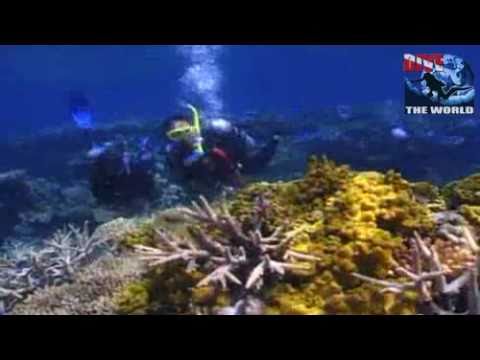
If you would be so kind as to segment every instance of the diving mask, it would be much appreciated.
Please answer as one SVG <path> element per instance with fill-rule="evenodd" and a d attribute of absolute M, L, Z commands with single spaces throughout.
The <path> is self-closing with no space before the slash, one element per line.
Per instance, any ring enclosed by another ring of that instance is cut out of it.
<path fill-rule="evenodd" d="M 167 132 L 167 137 L 172 140 L 176 141 L 180 140 L 184 140 L 188 138 L 196 133 L 196 129 L 192 126 L 188 125 L 187 126 L 183 126 L 181 127 L 175 128 Z"/>
<path fill-rule="evenodd" d="M 198 110 L 190 104 L 187 104 L 187 107 L 192 111 L 193 115 L 193 124 L 189 124 L 188 122 L 181 122 L 179 126 L 167 132 L 167 137 L 175 141 L 182 140 L 186 140 L 192 136 L 201 136 L 201 132 L 200 117 Z M 200 147 L 201 150 L 201 144 Z"/>

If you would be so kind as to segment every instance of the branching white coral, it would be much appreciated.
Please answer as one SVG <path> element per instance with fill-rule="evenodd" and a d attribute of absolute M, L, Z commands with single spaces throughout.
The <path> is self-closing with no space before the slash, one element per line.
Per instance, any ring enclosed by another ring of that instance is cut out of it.
<path fill-rule="evenodd" d="M 9 258 L 5 260 L 5 264 L 0 270 L 0 309 L 7 313 L 20 300 L 37 289 L 70 281 L 73 277 L 78 268 L 94 260 L 99 251 L 113 249 L 109 238 L 90 235 L 87 222 L 84 226 L 81 230 L 71 225 L 64 229 L 57 231 L 50 240 L 45 242 L 45 246 L 37 250 L 32 248 L 11 252 Z"/>
<path fill-rule="evenodd" d="M 430 310 L 434 313 L 440 314 L 453 313 L 443 309 L 435 303 L 434 298 L 439 296 L 448 297 L 459 293 L 464 287 L 468 294 L 468 314 L 480 314 L 480 297 L 478 283 L 478 275 L 480 264 L 478 259 L 475 267 L 467 267 L 461 275 L 449 282 L 447 281 L 446 272 L 434 247 L 428 245 L 416 232 L 414 238 L 410 241 L 413 251 L 413 272 L 399 265 L 395 270 L 399 275 L 403 275 L 410 280 L 406 282 L 397 282 L 377 279 L 356 273 L 351 274 L 356 278 L 382 287 L 382 292 L 404 293 L 409 290 L 415 290 L 419 296 L 420 303 L 429 304 Z M 472 250 L 476 249 L 476 243 L 470 231 L 465 227 L 465 237 L 468 239 L 466 243 Z"/>
<path fill-rule="evenodd" d="M 218 285 L 225 289 L 229 283 L 243 287 L 247 290 L 253 290 L 260 289 L 268 276 L 282 276 L 288 271 L 298 269 L 304 270 L 310 268 L 305 262 L 318 261 L 315 257 L 287 250 L 296 233 L 282 234 L 282 228 L 276 229 L 272 234 L 265 236 L 258 230 L 246 232 L 242 229 L 242 225 L 229 213 L 227 207 L 223 204 L 220 211 L 216 212 L 204 197 L 199 197 L 200 204 L 196 202 L 192 203 L 193 208 L 180 208 L 180 212 L 189 217 L 219 230 L 221 236 L 212 237 L 201 229 L 192 231 L 193 239 L 183 240 L 162 231 L 157 232 L 159 244 L 159 248 L 143 246 L 136 246 L 136 251 L 152 266 L 161 265 L 176 261 L 182 261 L 188 264 L 197 263 L 202 263 L 202 269 L 209 274 L 199 282 L 196 286 Z M 304 264 L 294 262 L 299 259 Z"/>

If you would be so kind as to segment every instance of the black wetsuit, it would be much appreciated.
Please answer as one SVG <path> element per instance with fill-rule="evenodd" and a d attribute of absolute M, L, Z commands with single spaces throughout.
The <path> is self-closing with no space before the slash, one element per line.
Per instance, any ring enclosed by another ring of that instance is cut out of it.
<path fill-rule="evenodd" d="M 261 145 L 248 134 L 244 131 L 234 126 L 228 121 L 221 119 L 213 119 L 202 122 L 202 133 L 204 148 L 207 154 L 213 149 L 217 148 L 222 150 L 233 167 L 241 164 L 241 173 L 253 173 L 265 167 L 275 154 L 278 142 L 275 137 L 265 144 Z M 170 142 L 166 149 L 168 162 L 170 166 L 188 178 L 201 177 L 205 175 L 205 169 L 201 161 L 196 161 L 190 166 L 185 166 L 184 160 L 192 154 L 192 147 L 183 142 Z M 218 176 L 229 175 L 221 171 Z"/>
<path fill-rule="evenodd" d="M 148 199 L 153 195 L 155 183 L 153 174 L 154 164 L 153 156 L 144 151 L 142 152 L 128 153 L 130 159 L 127 167 L 125 160 L 126 150 L 123 146 L 116 144 L 93 160 L 91 167 L 90 178 L 91 187 L 93 195 L 102 203 L 116 204 L 127 203 L 136 198 L 141 198 Z"/>

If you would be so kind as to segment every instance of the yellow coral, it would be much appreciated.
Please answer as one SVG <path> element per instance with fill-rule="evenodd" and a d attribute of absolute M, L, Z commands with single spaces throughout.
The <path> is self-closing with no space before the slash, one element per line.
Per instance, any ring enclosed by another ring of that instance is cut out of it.
<path fill-rule="evenodd" d="M 427 182 L 417 182 L 411 184 L 412 191 L 416 199 L 421 203 L 425 204 L 431 211 L 435 212 L 444 211 L 447 209 L 447 205 L 445 199 L 441 196 L 439 188 Z"/>
<path fill-rule="evenodd" d="M 468 205 L 461 205 L 459 209 L 459 213 L 464 216 L 466 220 L 470 223 L 475 226 L 480 227 L 480 206 Z"/>
<path fill-rule="evenodd" d="M 147 312 L 149 305 L 149 294 L 150 282 L 147 280 L 140 281 L 135 281 L 128 284 L 123 288 L 115 295 L 114 300 L 117 310 L 118 314 L 144 314 Z"/>
<path fill-rule="evenodd" d="M 364 172 L 358 174 L 345 186 L 345 190 L 334 195 L 327 200 L 325 208 L 327 225 L 332 232 L 338 230 L 345 237 L 354 240 L 369 241 L 381 237 L 383 241 L 388 236 L 381 230 L 405 233 L 410 233 L 414 230 L 424 232 L 433 229 L 433 222 L 429 209 L 415 201 L 406 181 L 391 174 L 384 175 L 376 172 Z"/>
<path fill-rule="evenodd" d="M 155 229 L 153 225 L 149 220 L 141 225 L 134 231 L 129 232 L 122 238 L 121 245 L 122 245 L 128 248 L 133 248 L 133 246 L 138 245 L 151 246 L 156 242 L 154 241 L 155 235 Z"/>
<path fill-rule="evenodd" d="M 463 179 L 450 183 L 443 187 L 442 194 L 447 201 L 451 207 L 456 207 L 463 204 L 476 206 L 480 205 L 480 172 L 469 176 Z"/>
<path fill-rule="evenodd" d="M 282 226 L 286 234 L 293 230 L 295 235 L 290 247 L 291 251 L 310 255 L 321 259 L 305 271 L 293 273 L 262 292 L 268 314 L 348 314 L 396 314 L 415 313 L 415 298 L 381 293 L 378 289 L 351 276 L 352 272 L 383 278 L 391 277 L 395 253 L 405 251 L 403 239 L 416 231 L 423 234 L 431 234 L 434 225 L 428 205 L 417 201 L 410 184 L 397 173 L 355 172 L 344 166 L 339 166 L 324 158 L 320 160 L 312 158 L 305 178 L 289 182 L 263 183 L 252 184 L 240 191 L 228 205 L 229 212 L 242 224 L 244 232 L 253 231 L 255 223 L 255 204 L 260 195 L 268 205 L 263 215 L 261 233 L 271 234 L 275 228 Z M 211 307 L 230 306 L 230 294 L 209 287 L 199 288 L 194 287 L 205 274 L 185 271 L 185 266 L 172 265 L 152 270 L 148 275 L 149 287 L 150 311 L 164 313 L 188 313 L 190 304 Z M 153 226 L 146 226 L 142 232 L 131 238 L 131 243 L 141 243 L 151 238 Z M 208 234 L 214 234 L 216 230 L 200 224 Z"/>
<path fill-rule="evenodd" d="M 374 172 L 349 173 L 336 191 L 323 193 L 327 195 L 314 211 L 321 213 L 316 222 L 295 226 L 298 233 L 292 246 L 293 250 L 313 254 L 322 259 L 317 268 L 317 275 L 303 283 L 279 284 L 269 293 L 268 313 L 309 314 L 336 313 L 373 314 L 400 313 L 414 313 L 414 301 L 410 299 L 400 299 L 391 295 L 382 295 L 373 287 L 361 283 L 351 276 L 352 271 L 382 278 L 387 277 L 392 270 L 394 251 L 404 250 L 403 237 L 416 231 L 427 233 L 433 230 L 434 224 L 428 207 L 418 203 L 414 197 L 409 183 L 393 172 L 385 174 Z M 300 224 L 307 217 L 299 211 L 299 217 L 290 221 Z M 306 187 L 300 186 L 297 190 L 310 191 Z M 319 172 L 310 169 L 310 174 L 314 173 L 321 176 Z"/>

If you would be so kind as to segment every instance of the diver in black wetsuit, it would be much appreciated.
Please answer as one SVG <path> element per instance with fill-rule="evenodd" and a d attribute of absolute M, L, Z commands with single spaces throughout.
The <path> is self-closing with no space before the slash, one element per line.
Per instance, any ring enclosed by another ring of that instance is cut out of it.
<path fill-rule="evenodd" d="M 77 127 L 84 131 L 88 137 L 91 147 L 87 154 L 90 163 L 89 176 L 91 191 L 99 202 L 108 204 L 121 203 L 127 204 L 136 198 L 148 199 L 154 195 L 154 164 L 153 147 L 148 137 L 127 140 L 124 136 L 118 135 L 111 141 L 95 142 L 93 136 L 94 123 L 92 110 L 89 100 L 82 92 L 71 92 L 69 100 L 69 111 Z"/>
<path fill-rule="evenodd" d="M 187 116 L 182 115 L 172 117 L 165 122 L 165 132 L 169 140 L 166 149 L 168 163 L 175 172 L 185 178 L 209 183 L 218 181 L 222 183 L 238 184 L 238 174 L 243 173 L 254 173 L 265 167 L 275 154 L 279 140 L 279 136 L 273 136 L 265 145 L 260 145 L 254 138 L 225 119 L 212 119 L 202 120 L 201 127 L 198 113 L 195 108 L 191 107 L 194 115 L 193 121 Z"/>
<path fill-rule="evenodd" d="M 453 94 L 457 91 L 463 90 L 467 90 L 471 88 L 471 86 L 452 86 L 446 93 L 443 88 L 447 85 L 445 83 L 439 80 L 431 73 L 425 73 L 422 78 L 415 80 L 411 81 L 411 83 L 417 83 L 425 80 L 427 86 L 430 90 L 427 96 L 431 98 L 433 97 L 433 93 L 434 91 L 438 93 L 438 97 L 446 100 Z"/>
<path fill-rule="evenodd" d="M 127 203 L 137 198 L 148 199 L 153 196 L 155 183 L 153 174 L 154 166 L 153 150 L 149 142 L 149 138 L 144 138 L 139 141 L 130 142 L 124 137 L 119 135 L 112 141 L 97 145 L 89 151 L 88 156 L 91 161 L 90 178 L 91 191 L 98 201 L 111 204 L 118 203 Z"/>

